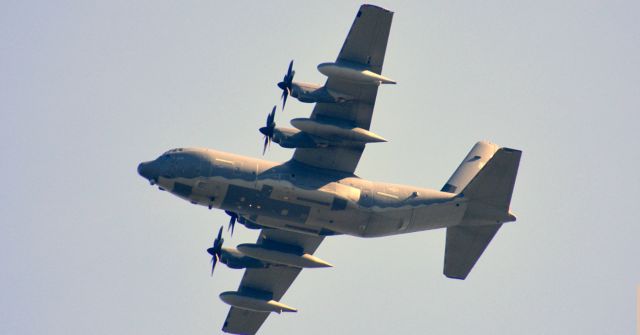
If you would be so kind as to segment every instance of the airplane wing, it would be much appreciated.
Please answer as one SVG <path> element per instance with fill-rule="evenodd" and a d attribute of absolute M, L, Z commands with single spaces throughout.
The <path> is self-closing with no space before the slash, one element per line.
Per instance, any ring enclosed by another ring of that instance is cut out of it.
<path fill-rule="evenodd" d="M 358 12 L 336 61 L 358 65 L 378 74 L 381 74 L 388 39 L 393 16 L 393 12 L 373 5 L 362 5 Z M 324 86 L 331 92 L 337 93 L 351 97 L 350 101 L 341 103 L 316 103 L 310 119 L 341 122 L 369 130 L 378 88 L 375 84 L 350 81 L 334 77 L 329 77 Z M 297 148 L 294 154 L 294 160 L 316 167 L 336 170 L 350 173 L 354 172 L 364 149 L 364 144 L 348 146 L 329 146 L 325 148 Z"/>
<path fill-rule="evenodd" d="M 238 292 L 257 291 L 271 295 L 273 300 L 279 301 L 301 271 L 301 269 L 282 265 L 271 265 L 266 268 L 247 268 L 239 286 Z M 235 307 L 231 307 L 223 326 L 222 330 L 227 333 L 249 335 L 255 334 L 264 322 L 270 313 L 253 311 L 242 309 Z M 313 254 L 323 240 L 322 236 L 314 236 L 279 230 L 266 228 L 261 231 L 257 244 L 262 244 L 275 242 L 299 248 L 304 253 Z"/>
<path fill-rule="evenodd" d="M 381 74 L 393 13 L 385 9 L 371 5 L 362 5 L 358 12 L 336 61 L 357 65 L 377 74 Z M 330 93 L 350 97 L 349 101 L 340 103 L 316 103 L 310 119 L 338 122 L 369 130 L 378 88 L 377 84 L 349 81 L 335 77 L 329 77 L 324 86 Z M 266 268 L 250 268 L 246 270 L 238 290 L 240 292 L 259 292 L 271 296 L 272 300 L 279 301 L 300 272 L 300 268 L 278 265 L 271 265 Z M 297 148 L 292 159 L 311 166 L 353 173 L 364 149 L 364 143 L 340 146 L 330 146 L 322 148 Z M 231 307 L 222 330 L 234 334 L 255 334 L 270 314 L 266 312 L 261 312 Z M 322 236 L 315 236 L 273 229 L 263 229 L 257 243 L 262 244 L 274 242 L 290 245 L 300 248 L 303 253 L 313 254 L 323 240 Z"/>

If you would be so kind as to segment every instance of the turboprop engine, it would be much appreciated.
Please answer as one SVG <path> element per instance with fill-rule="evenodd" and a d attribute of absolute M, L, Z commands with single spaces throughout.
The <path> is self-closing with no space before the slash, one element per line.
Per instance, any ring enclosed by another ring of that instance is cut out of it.
<path fill-rule="evenodd" d="M 246 255 L 234 248 L 223 247 L 224 241 L 222 234 L 223 227 L 220 227 L 218 234 L 213 243 L 212 247 L 207 249 L 207 252 L 212 256 L 211 261 L 212 266 L 211 271 L 211 276 L 213 276 L 214 270 L 217 263 L 221 262 L 231 268 L 237 269 L 248 268 L 263 268 L 267 266 L 264 262 Z"/>
<path fill-rule="evenodd" d="M 309 148 L 319 146 L 312 137 L 307 134 L 296 129 L 283 127 L 276 127 L 275 116 L 276 106 L 274 106 L 271 113 L 268 116 L 264 127 L 259 128 L 259 130 L 264 136 L 263 154 L 265 153 L 267 148 L 271 142 L 274 142 L 285 148 Z"/>
<path fill-rule="evenodd" d="M 244 254 L 235 248 L 230 248 L 224 247 L 221 251 L 220 261 L 224 264 L 233 269 L 256 268 L 262 268 L 267 267 L 265 263 L 257 259 L 248 256 Z"/>
<path fill-rule="evenodd" d="M 344 145 L 383 142 L 388 141 L 380 136 L 368 130 L 354 126 L 346 122 L 334 121 L 324 121 L 305 118 L 296 118 L 291 120 L 291 124 L 296 128 L 276 127 L 275 118 L 276 105 L 266 119 L 266 125 L 258 130 L 264 135 L 263 155 L 272 141 L 285 148 L 303 148 L 326 147 L 332 145 Z"/>
<path fill-rule="evenodd" d="M 353 99 L 353 97 L 328 91 L 323 85 L 303 82 L 294 82 L 295 71 L 293 69 L 293 59 L 289 65 L 287 72 L 281 81 L 277 85 L 283 92 L 281 98 L 283 102 L 283 111 L 288 96 L 292 96 L 302 102 L 307 103 L 339 103 L 348 101 Z"/>

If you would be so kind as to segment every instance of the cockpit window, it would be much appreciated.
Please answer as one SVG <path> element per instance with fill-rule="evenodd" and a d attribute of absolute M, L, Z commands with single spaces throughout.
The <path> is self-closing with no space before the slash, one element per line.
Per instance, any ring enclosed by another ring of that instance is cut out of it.
<path fill-rule="evenodd" d="M 182 148 L 177 148 L 169 150 L 163 154 L 166 154 L 164 155 L 172 153 L 181 152 L 185 149 Z"/>

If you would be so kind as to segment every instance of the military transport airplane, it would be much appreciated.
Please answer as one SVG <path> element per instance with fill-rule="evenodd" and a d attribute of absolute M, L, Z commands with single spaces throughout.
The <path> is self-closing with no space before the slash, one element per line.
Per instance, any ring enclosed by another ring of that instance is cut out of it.
<path fill-rule="evenodd" d="M 302 269 L 331 267 L 330 263 L 312 255 L 326 236 L 344 234 L 360 237 L 377 237 L 447 228 L 443 275 L 451 278 L 465 279 L 502 224 L 516 219 L 509 209 L 521 152 L 486 142 L 477 142 L 458 168 L 440 191 L 416 187 L 369 181 L 356 176 L 354 172 L 366 144 L 386 141 L 369 130 L 379 84 L 396 82 L 381 75 L 393 12 L 371 5 L 361 5 L 336 62 L 322 64 L 317 68 L 328 77 L 324 86 L 293 82 L 292 63 L 279 87 L 283 90 L 283 107 L 288 95 L 303 101 L 316 103 L 311 116 L 292 120 L 294 128 L 276 128 L 272 111 L 260 132 L 266 136 L 265 147 L 271 140 L 286 148 L 296 148 L 292 159 L 282 164 L 203 148 L 184 148 L 169 150 L 157 159 L 139 164 L 138 172 L 152 184 L 192 203 L 224 210 L 231 216 L 230 229 L 237 221 L 249 229 L 261 229 L 257 242 L 241 244 L 234 248 L 223 247 L 222 226 L 209 252 L 212 256 L 213 268 L 219 261 L 233 269 L 246 269 L 238 290 L 220 294 L 220 299 L 231 306 L 222 330 L 233 334 L 255 334 L 270 314 L 297 311 L 280 300 Z"/>

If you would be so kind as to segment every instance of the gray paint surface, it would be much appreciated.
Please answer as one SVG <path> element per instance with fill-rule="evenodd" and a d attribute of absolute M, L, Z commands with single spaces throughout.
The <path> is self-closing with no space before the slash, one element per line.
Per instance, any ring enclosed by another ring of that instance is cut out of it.
<path fill-rule="evenodd" d="M 443 334 L 613 334 L 634 333 L 635 290 L 640 274 L 633 256 L 639 254 L 635 190 L 639 188 L 637 139 L 640 44 L 636 1 L 436 2 L 379 3 L 397 12 L 384 71 L 400 83 L 381 91 L 371 129 L 391 142 L 368 146 L 357 171 L 364 178 L 440 189 L 474 141 L 483 138 L 525 150 L 513 206 L 520 220 L 512 227 L 503 227 L 473 275 L 463 283 L 444 278 L 440 272 L 445 238 L 443 230 L 370 241 L 343 236 L 325 241 L 317 253 L 337 267 L 302 274 L 287 297 L 292 306 L 305 306 L 298 314 L 269 319 L 263 334 L 290 333 L 309 324 L 325 324 L 325 328 L 308 328 L 308 334 L 345 333 L 361 334 L 418 333 L 425 330 Z M 257 130 L 281 92 L 275 86 L 291 57 L 296 59 L 297 78 L 320 83 L 325 79 L 314 66 L 333 59 L 359 2 L 324 2 L 295 7 L 289 2 L 262 4 L 182 2 L 94 3 L 25 1 L 8 3 L 2 9 L 0 68 L 1 171 L 8 176 L 0 205 L 0 260 L 3 265 L 0 333 L 29 334 L 115 334 L 168 333 L 210 334 L 220 326 L 227 310 L 214 293 L 235 288 L 242 272 L 219 268 L 210 279 L 206 249 L 219 225 L 229 220 L 224 214 L 187 204 L 152 189 L 132 171 L 141 158 L 174 146 L 207 146 L 256 157 L 261 155 L 261 138 Z M 289 117 L 307 117 L 312 105 L 290 102 L 278 122 L 284 125 Z M 271 147 L 266 158 L 286 162 L 292 151 Z M 231 243 L 256 239 L 256 231 L 237 229 Z"/>

